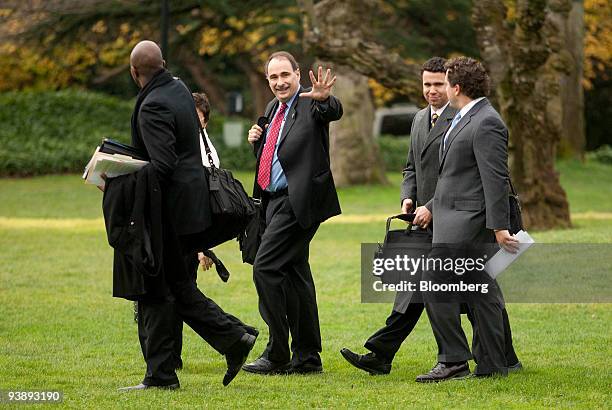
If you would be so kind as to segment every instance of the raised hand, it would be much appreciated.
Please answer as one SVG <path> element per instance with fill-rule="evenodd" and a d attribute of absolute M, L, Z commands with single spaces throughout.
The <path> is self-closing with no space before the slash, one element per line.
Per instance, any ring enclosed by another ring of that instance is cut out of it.
<path fill-rule="evenodd" d="M 326 100 L 331 94 L 331 88 L 336 80 L 336 76 L 331 77 L 331 69 L 327 69 L 324 78 L 323 75 L 323 68 L 319 65 L 318 72 L 318 76 L 316 79 L 312 70 L 309 71 L 309 75 L 312 83 L 312 87 L 311 91 L 304 93 L 300 93 L 299 97 L 307 97 L 311 98 L 315 100 L 322 101 Z"/>

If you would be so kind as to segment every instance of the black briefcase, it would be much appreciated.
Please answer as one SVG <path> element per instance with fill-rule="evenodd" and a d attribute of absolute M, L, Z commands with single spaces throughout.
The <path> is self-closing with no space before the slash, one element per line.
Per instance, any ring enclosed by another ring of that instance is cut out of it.
<path fill-rule="evenodd" d="M 380 244 L 375 256 L 377 258 L 394 258 L 398 255 L 406 255 L 411 258 L 426 258 L 431 249 L 432 239 L 432 231 L 430 228 L 426 229 L 411 225 L 416 214 L 400 214 L 387 218 L 384 242 Z M 399 283 L 403 280 L 407 280 L 403 276 L 406 272 L 390 271 L 384 274 L 381 279 L 383 283 Z M 391 222 L 395 219 L 401 220 L 408 222 L 408 226 L 403 229 L 390 230 Z"/>

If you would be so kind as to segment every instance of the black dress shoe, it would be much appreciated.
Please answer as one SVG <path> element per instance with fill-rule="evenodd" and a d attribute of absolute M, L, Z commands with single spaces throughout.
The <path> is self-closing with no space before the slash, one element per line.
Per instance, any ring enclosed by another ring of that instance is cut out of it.
<path fill-rule="evenodd" d="M 235 343 L 226 354 L 227 370 L 223 380 L 223 385 L 226 386 L 233 380 L 241 369 L 254 345 L 257 337 L 249 334 L 245 333 L 238 342 Z"/>
<path fill-rule="evenodd" d="M 517 363 L 512 365 L 508 366 L 508 372 L 510 373 L 517 372 L 523 369 L 522 363 L 519 360 Z"/>
<path fill-rule="evenodd" d="M 383 361 L 373 353 L 369 353 L 364 355 L 357 354 L 346 348 L 342 348 L 340 352 L 345 359 L 352 365 L 357 368 L 365 371 L 373 375 L 378 375 L 389 374 L 391 369 L 391 364 Z"/>
<path fill-rule="evenodd" d="M 469 366 L 466 362 L 457 364 L 447 365 L 443 363 L 437 363 L 429 373 L 417 376 L 416 382 L 425 383 L 437 382 L 454 379 L 459 379 L 467 377 L 470 373 Z"/>
<path fill-rule="evenodd" d="M 287 370 L 286 374 L 314 374 L 323 372 L 323 368 L 321 364 L 316 364 L 306 363 L 298 366 L 292 366 Z"/>
<path fill-rule="evenodd" d="M 243 370 L 247 372 L 267 375 L 280 374 L 287 374 L 290 367 L 290 363 L 283 363 L 273 362 L 263 357 L 261 357 L 251 363 L 247 364 L 242 367 Z"/>
<path fill-rule="evenodd" d="M 134 386 L 122 387 L 117 390 L 121 392 L 132 391 L 150 389 L 157 389 L 174 390 L 179 388 L 180 387 L 179 383 L 172 384 L 168 385 L 146 385 L 141 383 L 141 384 Z"/>

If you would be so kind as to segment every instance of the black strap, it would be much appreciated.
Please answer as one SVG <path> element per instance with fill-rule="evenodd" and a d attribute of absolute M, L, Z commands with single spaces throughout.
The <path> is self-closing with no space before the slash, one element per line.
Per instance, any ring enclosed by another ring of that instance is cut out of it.
<path fill-rule="evenodd" d="M 211 169 L 215 169 L 216 167 L 214 164 L 213 158 L 212 156 L 212 152 L 210 148 L 200 120 L 198 115 L 198 123 L 200 132 L 200 136 L 204 144 L 206 153 Z M 196 115 L 197 113 L 197 108 L 196 110 Z"/>
<path fill-rule="evenodd" d="M 509 187 L 510 185 L 511 192 L 513 195 L 518 197 L 518 195 L 513 185 L 510 177 L 508 177 Z"/>
<path fill-rule="evenodd" d="M 206 138 L 201 122 L 197 113 L 197 106 L 195 106 L 195 99 L 194 102 L 194 107 L 196 111 L 196 114 L 201 138 L 203 142 L 205 147 L 205 151 L 212 171 L 217 168 L 214 164 L 212 153 Z M 186 85 L 180 78 L 176 77 L 174 78 L 181 83 L 193 98 L 193 95 L 190 89 Z"/>

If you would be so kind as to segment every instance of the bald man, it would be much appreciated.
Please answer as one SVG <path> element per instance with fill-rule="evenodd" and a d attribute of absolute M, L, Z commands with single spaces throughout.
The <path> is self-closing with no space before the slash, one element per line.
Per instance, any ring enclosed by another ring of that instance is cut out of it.
<path fill-rule="evenodd" d="M 180 387 L 176 373 L 177 361 L 175 354 L 177 316 L 188 325 L 217 351 L 226 357 L 228 369 L 222 382 L 227 386 L 240 370 L 256 340 L 251 328 L 225 312 L 213 301 L 204 295 L 189 276 L 183 260 L 185 254 L 208 248 L 206 230 L 211 224 L 208 183 L 201 159 L 198 118 L 191 93 L 182 81 L 174 77 L 166 69 L 160 48 L 153 41 L 142 41 L 135 46 L 130 57 L 130 73 L 140 89 L 132 117 L 132 145 L 147 154 L 161 189 L 162 214 L 163 274 L 145 278 L 145 294 L 138 298 L 138 328 L 142 351 L 147 367 L 143 382 L 136 386 L 127 387 L 119 390 L 140 390 L 154 387 L 172 389 Z M 114 181 L 108 180 L 106 190 L 110 189 Z M 149 290 L 156 288 L 155 294 Z"/>

